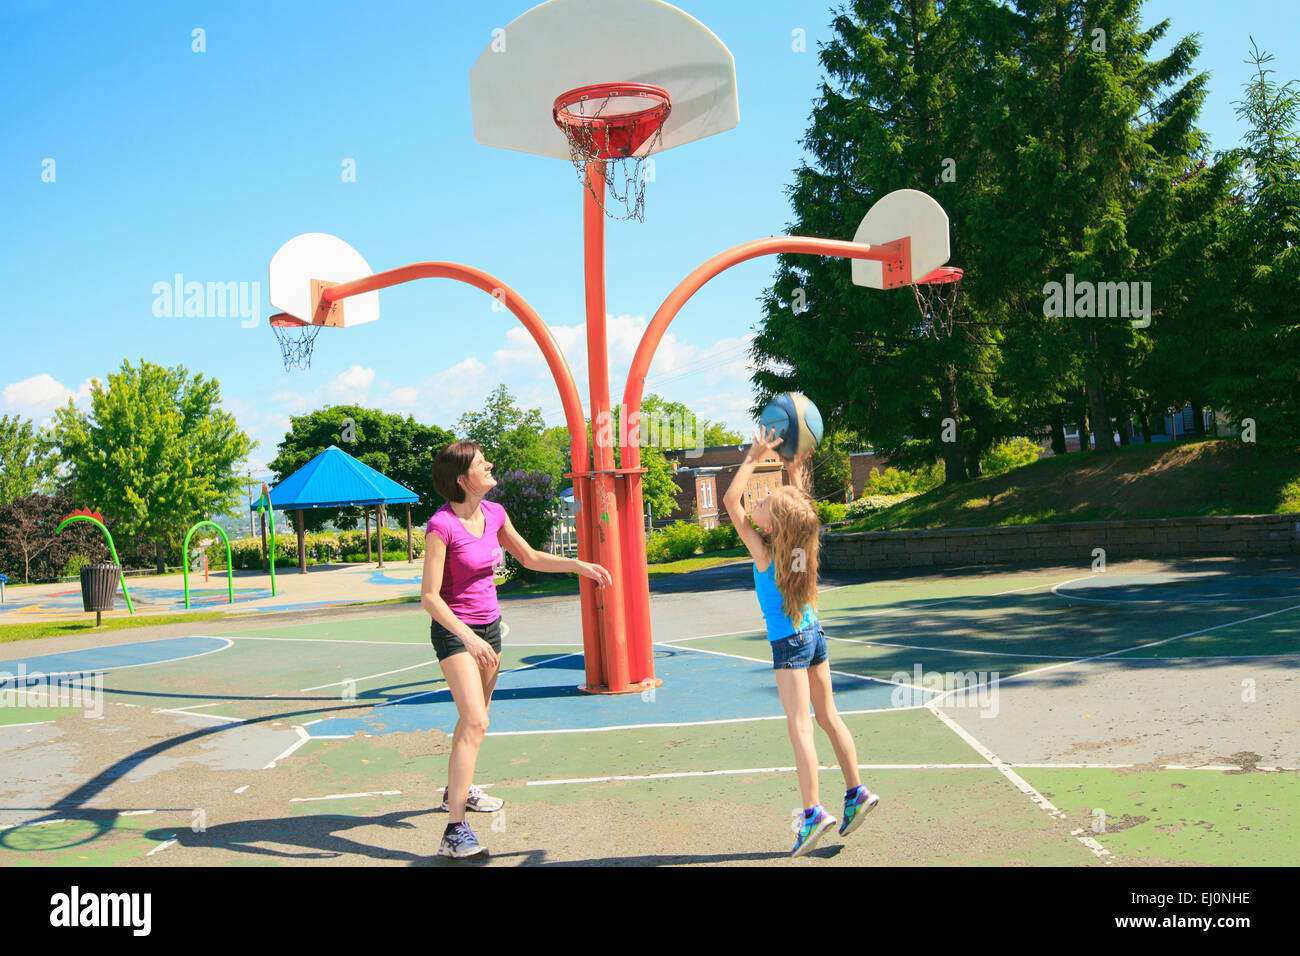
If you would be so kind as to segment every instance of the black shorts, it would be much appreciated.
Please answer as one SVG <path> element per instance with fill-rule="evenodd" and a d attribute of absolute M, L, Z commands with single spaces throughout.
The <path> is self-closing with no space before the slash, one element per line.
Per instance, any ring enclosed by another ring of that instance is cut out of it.
<path fill-rule="evenodd" d="M 431 620 L 431 641 L 439 661 L 459 653 L 467 653 L 467 649 L 459 637 L 448 630 L 436 620 Z M 501 632 L 501 616 L 493 621 L 482 625 L 467 625 L 473 632 L 490 644 L 495 652 L 499 655 L 502 649 Z"/>

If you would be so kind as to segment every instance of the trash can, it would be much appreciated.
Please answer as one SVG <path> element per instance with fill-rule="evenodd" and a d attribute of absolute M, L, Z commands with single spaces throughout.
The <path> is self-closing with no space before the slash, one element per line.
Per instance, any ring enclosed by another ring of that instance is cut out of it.
<path fill-rule="evenodd" d="M 96 627 L 101 624 L 103 611 L 113 610 L 116 592 L 120 581 L 120 566 L 112 563 L 101 563 L 83 566 L 80 570 L 81 587 L 84 611 L 97 611 Z"/>

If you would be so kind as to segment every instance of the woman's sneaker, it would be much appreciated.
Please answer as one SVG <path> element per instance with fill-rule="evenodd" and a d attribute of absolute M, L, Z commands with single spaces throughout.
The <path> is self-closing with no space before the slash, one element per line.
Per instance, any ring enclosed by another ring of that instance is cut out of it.
<path fill-rule="evenodd" d="M 467 824 L 462 822 L 449 826 L 445 832 L 438 850 L 438 855 L 447 857 L 460 858 L 475 856 L 487 852 L 485 847 L 479 844 L 475 835 Z"/>
<path fill-rule="evenodd" d="M 838 833 L 842 836 L 847 836 L 862 823 L 866 816 L 879 802 L 879 797 L 864 786 L 858 786 L 853 797 L 846 796 L 843 815 L 843 821 L 840 825 Z"/>
<path fill-rule="evenodd" d="M 466 809 L 478 812 L 497 812 L 505 805 L 503 800 L 488 795 L 479 787 L 472 785 L 469 789 L 466 805 Z M 448 795 L 448 788 L 444 787 L 442 802 L 440 808 L 442 812 L 449 812 Z"/>
<path fill-rule="evenodd" d="M 809 852 L 826 832 L 837 822 L 835 818 L 829 815 L 821 805 L 816 805 L 815 813 L 810 819 L 803 810 L 795 810 L 791 829 L 797 835 L 791 856 L 797 857 Z"/>

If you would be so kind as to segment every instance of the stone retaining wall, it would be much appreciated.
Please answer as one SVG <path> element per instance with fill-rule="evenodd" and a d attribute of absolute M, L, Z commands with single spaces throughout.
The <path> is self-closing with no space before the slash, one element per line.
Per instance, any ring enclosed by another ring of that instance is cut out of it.
<path fill-rule="evenodd" d="M 1093 549 L 1103 548 L 1107 563 L 1140 558 L 1173 558 L 1185 556 L 1237 556 L 1300 553 L 1300 515 L 1257 515 L 1040 524 L 997 527 L 823 534 L 821 545 L 821 567 L 827 570 L 862 570 L 894 568 L 1041 563 L 1088 564 L 1094 559 Z"/>

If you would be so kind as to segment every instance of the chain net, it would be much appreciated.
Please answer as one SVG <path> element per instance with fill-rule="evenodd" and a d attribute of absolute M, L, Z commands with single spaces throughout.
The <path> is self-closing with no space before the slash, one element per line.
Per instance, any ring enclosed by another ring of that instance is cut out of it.
<path fill-rule="evenodd" d="M 660 146 L 664 125 L 671 110 L 669 103 L 663 112 L 662 121 L 648 141 L 648 147 L 640 154 L 603 161 L 604 177 L 607 186 L 608 200 L 596 195 L 594 187 L 587 185 L 609 218 L 617 221 L 644 220 L 646 182 L 653 173 L 653 162 L 647 170 L 646 161 Z M 586 167 L 599 148 L 593 124 L 566 124 L 561 127 L 568 142 L 571 160 L 576 169 L 579 182 L 587 184 Z M 594 118 L 600 117 L 612 99 L 623 95 L 615 92 L 599 100 L 583 100 L 568 107 L 568 111 L 576 115 Z"/>
<path fill-rule="evenodd" d="M 926 332 L 936 338 L 947 338 L 952 336 L 954 327 L 954 318 L 957 310 L 962 282 L 962 274 L 957 270 L 953 270 L 955 277 L 951 274 L 936 282 L 915 282 L 912 287 Z"/>
<path fill-rule="evenodd" d="M 286 371 L 296 368 L 300 370 L 309 370 L 315 338 L 323 327 L 312 324 L 299 325 L 283 325 L 271 324 L 280 346 L 284 367 Z"/>

